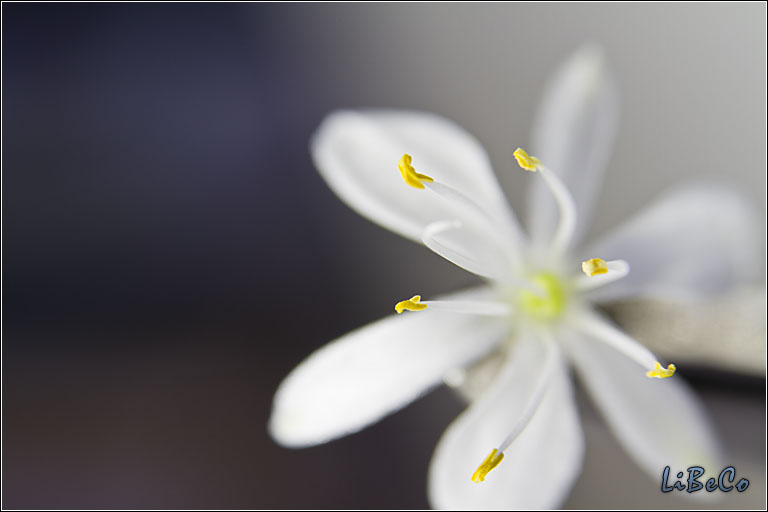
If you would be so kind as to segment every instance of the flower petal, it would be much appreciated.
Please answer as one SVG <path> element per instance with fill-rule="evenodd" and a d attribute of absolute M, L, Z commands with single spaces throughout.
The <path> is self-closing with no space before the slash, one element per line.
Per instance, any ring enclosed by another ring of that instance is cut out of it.
<path fill-rule="evenodd" d="M 564 343 L 579 375 L 591 397 L 624 448 L 645 472 L 656 481 L 660 479 L 665 466 L 669 466 L 674 473 L 695 465 L 714 470 L 722 467 L 719 463 L 719 449 L 708 420 L 696 397 L 679 375 L 683 370 L 669 379 L 649 379 L 643 371 L 639 370 L 636 363 L 607 345 L 574 332 Z"/>
<path fill-rule="evenodd" d="M 429 494 L 431 502 L 436 508 L 461 509 L 532 509 L 557 507 L 564 499 L 579 471 L 583 453 L 583 440 L 567 370 L 559 356 L 549 386 L 539 407 L 526 428 L 505 452 L 504 460 L 480 483 L 476 484 L 471 481 L 472 473 L 492 448 L 502 441 L 522 414 L 537 383 L 537 376 L 545 357 L 544 347 L 534 339 L 522 337 L 516 341 L 507 361 L 491 388 L 453 422 L 440 440 L 430 465 L 429 480 Z"/>
<path fill-rule="evenodd" d="M 532 150 L 541 162 L 559 176 L 574 198 L 578 220 L 572 242 L 577 243 L 584 230 L 588 225 L 592 207 L 602 181 L 603 171 L 610 155 L 618 116 L 618 102 L 614 80 L 607 71 L 601 49 L 594 46 L 584 46 L 559 69 L 549 84 L 537 114 L 532 136 Z M 541 180 L 534 180 L 528 206 L 528 225 L 531 236 L 536 245 L 541 246 L 551 240 L 558 224 L 558 209 L 550 192 Z"/>
<path fill-rule="evenodd" d="M 507 319 L 428 310 L 389 317 L 347 334 L 314 352 L 285 378 L 275 395 L 269 429 L 273 438 L 282 445 L 296 447 L 315 445 L 357 431 L 410 402 L 440 382 L 446 372 L 475 360 L 491 350 L 508 333 Z M 492 298 L 489 288 L 480 288 L 444 297 L 459 300 L 480 300 Z"/>
<path fill-rule="evenodd" d="M 708 294 L 723 292 L 736 283 L 757 276 L 759 256 L 757 223 L 744 198 L 728 189 L 698 184 L 670 192 L 640 214 L 592 246 L 585 254 L 592 254 L 604 259 L 625 258 L 632 269 L 623 279 L 590 293 L 592 300 L 613 300 L 630 296 L 635 296 L 673 300 L 689 300 Z"/>
<path fill-rule="evenodd" d="M 398 170 L 398 159 L 405 153 L 411 154 L 417 170 L 458 191 L 486 210 L 504 229 L 519 234 L 519 228 L 494 175 L 484 149 L 473 137 L 453 122 L 431 113 L 402 110 L 335 111 L 326 117 L 312 139 L 311 151 L 315 164 L 328 184 L 341 199 L 360 214 L 388 229 L 416 241 L 421 241 L 421 233 L 426 226 L 435 221 L 456 218 L 450 203 L 438 194 L 406 186 Z"/>
<path fill-rule="evenodd" d="M 489 233 L 470 223 L 464 224 L 459 221 L 446 220 L 432 223 L 427 226 L 422 235 L 422 241 L 429 249 L 458 266 L 477 275 L 496 280 L 505 280 L 510 278 L 516 258 L 514 254 Z"/>

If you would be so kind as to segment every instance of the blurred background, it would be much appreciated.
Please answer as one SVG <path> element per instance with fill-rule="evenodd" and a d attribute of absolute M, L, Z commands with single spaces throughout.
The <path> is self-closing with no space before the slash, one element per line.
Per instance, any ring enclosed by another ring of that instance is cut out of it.
<path fill-rule="evenodd" d="M 455 120 L 483 142 L 514 208 L 522 216 L 526 181 L 513 169 L 512 150 L 528 143 L 532 119 L 543 87 L 553 69 L 585 41 L 601 44 L 619 83 L 622 109 L 618 136 L 590 235 L 616 226 L 669 186 L 693 179 L 717 179 L 741 190 L 764 220 L 766 208 L 766 4 L 496 4 L 474 5 L 374 4 L 2 4 L 3 136 L 3 504 L 4 508 L 425 508 L 427 464 L 438 437 L 464 406 L 452 392 L 443 388 L 357 435 L 298 452 L 277 447 L 265 432 L 273 394 L 282 378 L 312 350 L 358 326 L 390 314 L 394 302 L 415 289 L 427 296 L 475 283 L 474 278 L 421 247 L 373 225 L 347 208 L 325 185 L 309 160 L 308 140 L 326 113 L 336 108 L 374 106 L 430 110 Z M 765 509 L 765 312 L 764 305 L 742 323 L 751 334 L 726 332 L 736 360 L 723 371 L 715 357 L 692 366 L 685 376 L 700 391 L 737 474 L 751 479 L 748 492 L 724 495 L 719 507 Z M 585 466 L 566 508 L 689 508 L 698 504 L 664 494 L 625 456 L 582 393 L 578 393 L 587 442 Z M 763 287 L 765 274 L 755 276 L 754 286 Z"/>

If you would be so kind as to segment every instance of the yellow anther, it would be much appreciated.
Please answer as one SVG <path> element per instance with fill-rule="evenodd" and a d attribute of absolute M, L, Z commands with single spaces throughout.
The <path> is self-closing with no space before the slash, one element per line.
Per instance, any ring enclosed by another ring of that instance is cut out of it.
<path fill-rule="evenodd" d="M 526 151 L 519 147 L 513 154 L 521 168 L 530 171 L 535 172 L 541 164 L 540 160 L 537 158 L 529 155 Z"/>
<path fill-rule="evenodd" d="M 655 368 L 645 373 L 650 378 L 667 378 L 672 376 L 676 371 L 676 366 L 673 364 L 669 364 L 666 369 L 658 362 L 655 363 Z"/>
<path fill-rule="evenodd" d="M 425 187 L 423 182 L 433 182 L 434 180 L 429 176 L 422 174 L 416 172 L 414 167 L 411 164 L 412 158 L 409 154 L 404 154 L 398 163 L 398 167 L 405 182 L 409 185 L 415 188 L 424 189 Z"/>
<path fill-rule="evenodd" d="M 608 273 L 607 265 L 605 261 L 599 258 L 594 258 L 589 260 L 582 262 L 582 269 L 585 274 L 590 277 L 597 275 L 602 274 Z"/>
<path fill-rule="evenodd" d="M 415 311 L 419 311 L 427 309 L 427 305 L 420 303 L 421 297 L 420 295 L 414 295 L 413 297 L 407 300 L 401 301 L 395 305 L 395 309 L 398 314 L 401 314 L 404 310 Z"/>
<path fill-rule="evenodd" d="M 472 482 L 477 483 L 484 481 L 486 475 L 500 463 L 504 457 L 504 452 L 498 453 L 498 449 L 493 449 L 490 453 L 477 469 L 472 476 Z"/>

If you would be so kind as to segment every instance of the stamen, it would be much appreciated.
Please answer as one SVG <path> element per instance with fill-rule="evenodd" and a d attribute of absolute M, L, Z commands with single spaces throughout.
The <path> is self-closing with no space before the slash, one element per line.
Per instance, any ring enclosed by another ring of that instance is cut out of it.
<path fill-rule="evenodd" d="M 407 300 L 401 301 L 395 305 L 395 309 L 398 314 L 401 314 L 404 310 L 415 311 L 419 311 L 427 309 L 427 304 L 420 303 L 421 297 L 420 295 L 414 295 L 413 297 Z"/>
<path fill-rule="evenodd" d="M 518 163 L 523 169 L 534 172 L 537 171 L 541 174 L 554 197 L 560 211 L 560 219 L 552 243 L 552 248 L 555 252 L 560 253 L 564 252 L 567 248 L 574 233 L 576 222 L 576 208 L 572 197 L 565 186 L 556 174 L 544 166 L 538 158 L 531 156 L 520 147 L 513 153 Z"/>
<path fill-rule="evenodd" d="M 655 363 L 655 368 L 645 373 L 650 378 L 666 378 L 670 377 L 674 374 L 676 370 L 676 366 L 673 364 L 669 364 L 666 369 L 658 362 Z"/>
<path fill-rule="evenodd" d="M 553 380 L 552 375 L 556 368 L 556 357 L 558 349 L 553 340 L 548 335 L 543 338 L 545 347 L 547 351 L 544 366 L 540 373 L 536 387 L 522 415 L 507 437 L 501 443 L 497 449 L 493 449 L 486 459 L 481 464 L 472 476 L 473 483 L 484 481 L 485 476 L 500 463 L 504 456 L 504 452 L 524 430 L 538 410 L 548 388 L 549 383 Z"/>
<path fill-rule="evenodd" d="M 416 172 L 415 168 L 411 165 L 412 157 L 408 154 L 404 154 L 398 162 L 398 167 L 405 182 L 409 185 L 415 188 L 422 189 L 426 188 L 423 182 L 433 182 L 434 180 L 429 176 L 422 174 Z"/>
<path fill-rule="evenodd" d="M 608 268 L 606 264 L 605 260 L 598 258 L 592 258 L 592 259 L 582 262 L 582 270 L 587 276 L 592 277 L 596 275 L 608 273 Z"/>
<path fill-rule="evenodd" d="M 486 475 L 500 463 L 504 457 L 504 452 L 498 453 L 498 449 L 493 449 L 477 469 L 472 476 L 472 482 L 477 483 L 484 481 Z"/>
<path fill-rule="evenodd" d="M 600 258 L 595 258 L 582 263 L 582 269 L 587 276 L 578 276 L 573 283 L 576 288 L 582 292 L 599 288 L 624 277 L 629 273 L 630 268 L 628 263 L 623 260 L 614 260 L 606 262 Z"/>
<path fill-rule="evenodd" d="M 452 301 L 425 301 L 420 304 L 433 310 L 446 311 L 458 313 L 479 315 L 486 316 L 509 316 L 512 311 L 508 305 L 502 302 L 490 301 Z"/>
<path fill-rule="evenodd" d="M 518 163 L 523 169 L 533 172 L 535 172 L 541 164 L 540 160 L 538 158 L 530 156 L 526 151 L 519 147 L 513 154 L 516 159 Z"/>
<path fill-rule="evenodd" d="M 410 299 L 398 302 L 395 306 L 395 310 L 399 314 L 406 310 L 411 311 L 421 311 L 429 308 L 433 310 L 450 312 L 464 314 L 471 314 L 485 316 L 505 317 L 510 315 L 512 311 L 508 305 L 504 303 L 495 301 L 457 301 L 447 300 L 427 301 L 421 302 L 421 295 L 415 295 Z"/>
<path fill-rule="evenodd" d="M 539 408 L 549 384 L 553 379 L 553 374 L 557 368 L 557 355 L 559 350 L 553 339 L 548 335 L 542 334 L 544 347 L 547 351 L 546 358 L 533 394 L 530 399 L 521 417 L 513 429 L 499 446 L 500 451 L 506 450 L 512 443 L 523 431 Z"/>
<path fill-rule="evenodd" d="M 592 314 L 585 312 L 578 325 L 582 328 L 584 332 L 592 336 L 596 339 L 609 345 L 644 367 L 651 369 L 645 373 L 649 378 L 664 378 L 672 376 L 676 370 L 676 365 L 670 364 L 665 370 L 649 350 L 620 330 L 615 328 L 606 321 Z"/>

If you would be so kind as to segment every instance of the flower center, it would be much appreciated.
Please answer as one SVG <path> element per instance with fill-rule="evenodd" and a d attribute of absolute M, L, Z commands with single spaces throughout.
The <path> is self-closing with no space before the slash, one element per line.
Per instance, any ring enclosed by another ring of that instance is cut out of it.
<path fill-rule="evenodd" d="M 521 311 L 528 316 L 539 321 L 545 321 L 553 319 L 559 316 L 564 310 L 567 300 L 567 295 L 564 287 L 560 279 L 552 273 L 544 272 L 534 275 L 529 281 L 540 289 L 537 292 L 526 289 L 522 289 L 518 291 L 518 303 Z"/>

